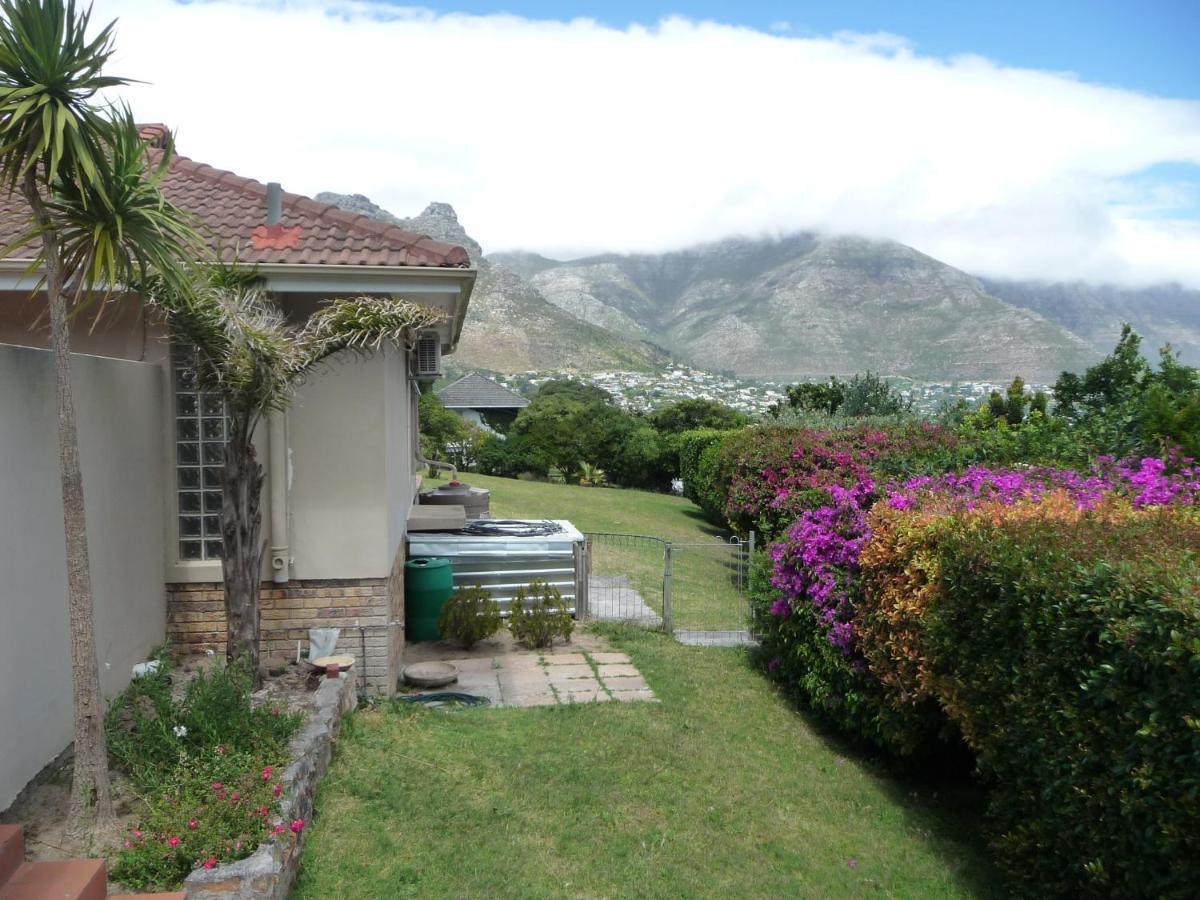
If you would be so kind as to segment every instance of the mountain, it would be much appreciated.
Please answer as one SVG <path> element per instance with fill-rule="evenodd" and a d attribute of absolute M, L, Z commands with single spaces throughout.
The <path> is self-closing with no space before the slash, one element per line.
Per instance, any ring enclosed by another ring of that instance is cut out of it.
<path fill-rule="evenodd" d="M 636 338 L 632 339 L 585 322 L 549 303 L 522 273 L 538 269 L 540 259 L 550 266 L 560 263 L 530 254 L 504 254 L 497 257 L 511 260 L 511 266 L 484 258 L 481 246 L 463 228 L 452 205 L 433 202 L 418 216 L 406 218 L 396 216 L 363 196 L 322 192 L 314 198 L 425 235 L 464 246 L 479 271 L 460 342 L 453 361 L 457 368 L 477 368 L 506 373 L 543 369 L 585 372 L 607 370 L 649 371 L 670 362 L 662 348 Z"/>
<path fill-rule="evenodd" d="M 989 293 L 1009 303 L 1035 311 L 1060 324 L 1086 340 L 1097 350 L 1104 353 L 1111 351 L 1119 335 L 1122 323 L 1129 322 L 1143 338 L 1143 351 L 1152 358 L 1160 347 L 1170 344 L 1188 365 L 1200 365 L 1200 291 L 1188 290 L 1173 284 L 1137 289 L 1090 285 L 1078 282 L 1066 283 L 1026 282 L 980 279 Z"/>
<path fill-rule="evenodd" d="M 678 357 L 700 367 L 782 380 L 871 370 L 929 380 L 1007 380 L 1018 374 L 1031 381 L 1051 382 L 1062 369 L 1080 369 L 1100 356 L 1089 343 L 1033 309 L 1016 306 L 990 294 L 978 280 L 900 243 L 798 233 L 779 239 L 732 239 L 672 253 L 649 255 L 604 255 L 552 265 L 550 260 L 524 261 L 531 285 L 559 309 L 597 326 L 663 345 Z"/>
<path fill-rule="evenodd" d="M 463 247 L 468 253 L 472 262 L 478 264 L 483 258 L 482 248 L 466 231 L 459 222 L 455 211 L 450 204 L 442 202 L 432 202 L 418 216 L 407 218 L 399 217 L 380 207 L 362 194 L 339 194 L 331 192 L 323 192 L 316 195 L 316 201 L 335 205 L 343 209 L 389 223 L 410 231 Z"/>

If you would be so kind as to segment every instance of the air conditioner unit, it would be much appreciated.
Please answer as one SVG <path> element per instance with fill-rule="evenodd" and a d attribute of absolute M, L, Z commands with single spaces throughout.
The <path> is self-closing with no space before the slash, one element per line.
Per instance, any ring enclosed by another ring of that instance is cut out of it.
<path fill-rule="evenodd" d="M 414 352 L 414 376 L 419 379 L 435 379 L 442 377 L 441 354 L 441 339 L 436 333 L 421 334 L 417 339 Z"/>

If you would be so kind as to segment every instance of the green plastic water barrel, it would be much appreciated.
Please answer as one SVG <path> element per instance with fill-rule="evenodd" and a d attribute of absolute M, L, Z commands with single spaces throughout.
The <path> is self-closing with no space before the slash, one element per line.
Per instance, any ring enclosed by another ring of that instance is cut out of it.
<path fill-rule="evenodd" d="M 433 557 L 418 557 L 405 563 L 405 597 L 406 619 L 405 630 L 407 641 L 439 640 L 441 636 L 438 630 L 438 622 L 443 606 L 453 593 L 452 569 L 450 559 Z"/>

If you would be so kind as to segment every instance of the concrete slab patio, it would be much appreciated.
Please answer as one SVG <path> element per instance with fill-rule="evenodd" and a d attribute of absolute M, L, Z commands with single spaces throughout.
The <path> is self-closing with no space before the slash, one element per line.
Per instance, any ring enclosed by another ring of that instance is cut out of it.
<path fill-rule="evenodd" d="M 525 649 L 505 633 L 492 640 L 482 642 L 469 652 L 450 642 L 425 642 L 407 645 L 404 664 L 436 660 L 453 663 L 460 672 L 457 682 L 444 688 L 487 698 L 493 706 L 530 707 L 613 701 L 658 701 L 628 656 L 611 648 L 606 641 L 594 635 L 579 634 L 568 644 L 541 651 Z"/>

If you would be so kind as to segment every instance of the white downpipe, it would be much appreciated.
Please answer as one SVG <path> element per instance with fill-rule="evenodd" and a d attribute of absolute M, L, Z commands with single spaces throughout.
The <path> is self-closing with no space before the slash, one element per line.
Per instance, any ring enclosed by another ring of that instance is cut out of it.
<path fill-rule="evenodd" d="M 284 413 L 276 411 L 268 416 L 269 462 L 267 471 L 270 501 L 270 561 L 273 582 L 281 584 L 289 582 L 290 570 L 288 523 L 288 455 L 286 417 Z"/>

